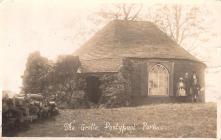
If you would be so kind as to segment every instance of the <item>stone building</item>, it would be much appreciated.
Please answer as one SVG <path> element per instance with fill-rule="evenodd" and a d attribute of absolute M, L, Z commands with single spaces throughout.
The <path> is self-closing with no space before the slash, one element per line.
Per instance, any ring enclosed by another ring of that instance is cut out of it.
<path fill-rule="evenodd" d="M 152 102 L 170 102 L 191 101 L 185 96 L 179 96 L 177 93 L 177 84 L 180 77 L 184 77 L 186 72 L 190 75 L 194 72 L 196 72 L 199 83 L 201 87 L 204 87 L 204 70 L 207 66 L 199 60 L 177 44 L 154 24 L 149 22 L 139 21 L 130 21 L 114 20 L 109 23 L 99 31 L 73 54 L 79 56 L 81 64 L 77 72 L 78 78 L 78 90 L 84 92 L 87 98 L 91 101 L 97 104 L 103 104 L 113 106 L 120 106 Z M 200 92 L 199 101 L 204 102 L 205 98 L 204 91 Z"/>

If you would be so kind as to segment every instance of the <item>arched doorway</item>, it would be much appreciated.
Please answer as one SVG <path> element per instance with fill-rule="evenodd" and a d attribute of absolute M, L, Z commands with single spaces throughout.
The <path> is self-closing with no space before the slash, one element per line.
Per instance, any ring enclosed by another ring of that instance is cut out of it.
<path fill-rule="evenodd" d="M 153 66 L 149 71 L 148 88 L 148 95 L 153 96 L 168 96 L 169 94 L 169 73 L 167 69 L 167 68 L 160 64 L 157 64 Z"/>

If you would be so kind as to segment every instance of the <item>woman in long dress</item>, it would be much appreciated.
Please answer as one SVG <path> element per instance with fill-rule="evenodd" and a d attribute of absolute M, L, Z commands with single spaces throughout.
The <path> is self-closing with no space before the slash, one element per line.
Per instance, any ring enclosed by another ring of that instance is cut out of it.
<path fill-rule="evenodd" d="M 177 85 L 177 92 L 178 96 L 186 96 L 185 85 L 182 77 L 180 77 Z"/>

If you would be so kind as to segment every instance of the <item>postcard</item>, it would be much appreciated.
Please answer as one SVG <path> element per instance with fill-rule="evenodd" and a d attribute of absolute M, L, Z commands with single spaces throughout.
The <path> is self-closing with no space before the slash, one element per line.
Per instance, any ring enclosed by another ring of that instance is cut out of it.
<path fill-rule="evenodd" d="M 179 1 L 172 0 L 167 2 L 158 0 L 141 1 L 114 1 L 90 0 L 75 1 L 69 0 L 65 1 L 39 0 L 0 0 L 0 58 L 1 118 L 1 139 L 20 139 L 57 138 L 61 139 L 74 138 L 160 138 L 164 139 L 176 138 L 183 139 L 187 138 L 214 139 L 221 139 L 220 121 L 221 79 L 221 1 Z"/>

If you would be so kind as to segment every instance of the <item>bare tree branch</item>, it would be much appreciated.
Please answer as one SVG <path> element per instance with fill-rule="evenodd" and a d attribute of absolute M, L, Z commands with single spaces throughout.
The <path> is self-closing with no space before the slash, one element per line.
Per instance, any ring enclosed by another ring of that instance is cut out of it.
<path fill-rule="evenodd" d="M 135 20 L 137 18 L 143 7 L 142 4 L 136 13 L 131 19 L 131 20 Z"/>
<path fill-rule="evenodd" d="M 174 5 L 156 5 L 155 10 L 153 7 L 152 9 L 151 16 L 147 14 L 148 19 L 145 20 L 150 20 L 156 24 L 160 29 L 166 33 L 176 42 L 181 46 L 189 48 L 185 45 L 192 46 L 196 46 L 194 45 L 198 43 L 189 42 L 188 39 L 194 40 L 199 43 L 201 40 L 199 39 L 203 36 L 201 35 L 207 32 L 204 22 L 202 11 L 207 11 L 197 6 L 183 5 L 172 4 Z M 149 14 L 151 13 L 146 13 Z"/>
<path fill-rule="evenodd" d="M 100 15 L 105 18 L 111 19 L 115 19 L 130 20 L 136 20 L 142 10 L 142 5 L 136 4 L 130 4 L 122 3 L 124 4 L 119 3 L 121 4 L 114 4 L 108 8 L 104 9 L 99 12 L 99 16 Z"/>

